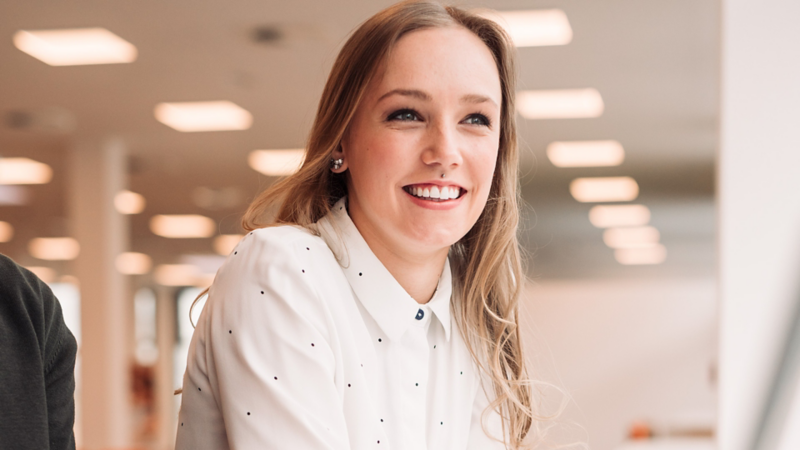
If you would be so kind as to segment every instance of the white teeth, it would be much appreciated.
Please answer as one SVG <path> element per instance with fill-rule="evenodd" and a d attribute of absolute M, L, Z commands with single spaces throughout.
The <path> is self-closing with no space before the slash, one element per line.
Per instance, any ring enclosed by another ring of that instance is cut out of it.
<path fill-rule="evenodd" d="M 409 189 L 409 193 L 419 198 L 434 199 L 441 201 L 456 199 L 460 196 L 461 188 L 454 186 L 445 186 L 441 187 L 433 185 L 428 187 L 412 186 Z"/>

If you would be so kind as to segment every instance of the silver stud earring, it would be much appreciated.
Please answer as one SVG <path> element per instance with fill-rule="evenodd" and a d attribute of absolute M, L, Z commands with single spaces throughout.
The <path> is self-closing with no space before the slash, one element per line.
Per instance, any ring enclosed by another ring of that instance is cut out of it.
<path fill-rule="evenodd" d="M 330 162 L 331 162 L 331 166 L 333 170 L 339 170 L 341 167 L 343 163 L 343 158 L 335 159 L 332 158 Z"/>

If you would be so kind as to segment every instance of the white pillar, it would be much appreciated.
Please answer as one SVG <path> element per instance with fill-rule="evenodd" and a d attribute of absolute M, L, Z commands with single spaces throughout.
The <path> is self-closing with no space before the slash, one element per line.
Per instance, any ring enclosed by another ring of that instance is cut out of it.
<path fill-rule="evenodd" d="M 82 395 L 81 402 L 82 440 L 81 447 L 86 450 L 128 449 L 131 445 L 130 432 L 129 372 L 130 362 L 129 317 L 130 301 L 125 277 L 115 270 L 115 258 L 127 248 L 128 234 L 127 220 L 114 208 L 114 195 L 124 188 L 126 180 L 125 160 L 126 156 L 124 144 L 118 138 L 99 141 L 80 141 L 72 147 L 69 157 L 69 192 L 72 233 L 81 245 L 80 255 L 74 263 L 74 273 L 79 278 L 81 299 L 81 361 Z"/>
<path fill-rule="evenodd" d="M 156 290 L 157 296 L 157 344 L 159 352 L 159 358 L 156 366 L 155 385 L 156 411 L 158 419 L 157 449 L 164 450 L 173 448 L 175 443 L 177 414 L 174 390 L 179 387 L 173 384 L 173 375 L 174 353 L 176 341 L 176 318 L 175 314 L 176 306 L 174 288 L 161 287 Z"/>
<path fill-rule="evenodd" d="M 796 0 L 722 0 L 722 71 L 721 146 L 719 164 L 719 257 L 721 305 L 718 440 L 720 450 L 737 450 L 751 448 L 776 369 L 780 352 L 798 295 L 800 275 L 800 29 L 800 3 Z"/>

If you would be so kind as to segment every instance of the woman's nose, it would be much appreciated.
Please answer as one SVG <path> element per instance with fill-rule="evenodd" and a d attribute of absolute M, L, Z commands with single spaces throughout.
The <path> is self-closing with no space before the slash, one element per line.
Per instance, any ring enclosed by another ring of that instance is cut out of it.
<path fill-rule="evenodd" d="M 443 168 L 449 168 L 457 166 L 462 163 L 462 157 L 459 145 L 456 127 L 443 124 L 439 124 L 429 128 L 424 150 L 422 156 L 423 162 L 427 165 L 439 165 Z"/>

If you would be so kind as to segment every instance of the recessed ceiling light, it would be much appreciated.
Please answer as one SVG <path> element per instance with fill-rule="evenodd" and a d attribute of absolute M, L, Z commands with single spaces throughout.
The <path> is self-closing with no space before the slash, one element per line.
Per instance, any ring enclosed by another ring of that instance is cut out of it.
<path fill-rule="evenodd" d="M 546 90 L 535 90 L 521 91 L 517 93 L 517 110 L 525 119 L 555 119 L 578 118 L 592 118 L 601 116 L 604 110 L 603 100 L 599 92 L 593 88 L 584 89 Z"/>
<path fill-rule="evenodd" d="M 666 258 L 667 251 L 664 246 L 660 244 L 655 245 L 650 247 L 638 248 L 619 249 L 615 250 L 615 258 L 620 264 L 627 265 L 649 265 L 662 263 Z"/>
<path fill-rule="evenodd" d="M 116 268 L 121 273 L 127 275 L 139 275 L 148 273 L 150 271 L 152 264 L 152 260 L 147 254 L 134 252 L 126 252 L 118 255 L 115 261 Z"/>
<path fill-rule="evenodd" d="M 141 213 L 144 209 L 146 205 L 145 198 L 140 194 L 127 190 L 118 192 L 114 199 L 114 203 L 115 207 L 119 213 L 128 215 Z"/>
<path fill-rule="evenodd" d="M 199 277 L 202 275 L 199 269 L 195 266 L 187 264 L 163 264 L 156 267 L 154 277 L 157 283 L 166 286 L 194 286 L 197 282 Z"/>
<path fill-rule="evenodd" d="M 603 239 L 606 245 L 612 248 L 636 248 L 651 247 L 658 244 L 660 238 L 660 234 L 658 230 L 651 226 L 643 226 L 639 227 L 623 227 L 606 229 L 603 234 Z"/>
<path fill-rule="evenodd" d="M 31 240 L 28 246 L 29 252 L 33 257 L 44 260 L 72 260 L 76 258 L 80 251 L 79 243 L 74 238 L 68 237 L 62 237 L 60 238 L 36 238 Z"/>
<path fill-rule="evenodd" d="M 157 120 L 181 132 L 191 132 L 237 130 L 249 129 L 252 124 L 252 116 L 250 112 L 229 101 L 210 101 L 205 102 L 159 103 L 155 108 L 154 113 Z"/>
<path fill-rule="evenodd" d="M 36 30 L 20 30 L 14 34 L 13 39 L 15 46 L 20 50 L 52 66 L 128 63 L 133 62 L 137 56 L 136 47 L 108 30 L 103 28 L 84 28 L 80 29 Z"/>
<path fill-rule="evenodd" d="M 621 164 L 624 159 L 624 150 L 622 146 L 618 141 L 612 140 L 604 140 L 600 141 L 556 141 L 548 145 L 546 152 L 549 159 L 556 167 L 585 167 L 616 166 Z"/>
<path fill-rule="evenodd" d="M 53 283 L 56 279 L 56 271 L 51 268 L 43 266 L 26 266 L 25 268 L 33 273 L 45 283 Z"/>
<path fill-rule="evenodd" d="M 0 184 L 8 185 L 29 184 L 46 184 L 52 179 L 52 170 L 49 165 L 28 158 L 16 157 L 14 158 L 4 158 L 0 159 Z"/>
<path fill-rule="evenodd" d="M 229 234 L 227 235 L 221 235 L 216 237 L 213 244 L 215 252 L 220 255 L 226 256 L 230 254 L 242 238 L 244 236 L 240 234 Z"/>
<path fill-rule="evenodd" d="M 207 217 L 200 215 L 156 215 L 150 219 L 150 228 L 153 233 L 160 236 L 170 238 L 207 238 L 212 236 L 215 232 L 216 227 L 214 221 Z"/>
<path fill-rule="evenodd" d="M 639 190 L 638 185 L 634 179 L 630 177 L 597 177 L 595 178 L 578 178 L 572 181 L 570 185 L 570 192 L 577 201 L 582 202 L 607 202 L 630 201 L 635 199 L 638 195 Z"/>
<path fill-rule="evenodd" d="M 475 11 L 479 15 L 494 21 L 503 27 L 510 36 L 516 47 L 543 46 L 565 45 L 572 41 L 573 33 L 566 14 L 559 9 L 500 11 L 480 9 Z"/>
<path fill-rule="evenodd" d="M 305 153 L 305 149 L 277 149 L 273 150 L 255 150 L 249 153 L 248 164 L 255 170 L 263 174 L 270 176 L 283 176 L 290 175 L 296 172 L 302 164 Z"/>
<path fill-rule="evenodd" d="M 13 238 L 14 230 L 12 225 L 8 222 L 0 221 L 0 243 L 9 242 Z"/>
<path fill-rule="evenodd" d="M 643 205 L 598 205 L 591 208 L 589 215 L 589 220 L 595 227 L 602 228 L 630 226 L 638 226 L 647 224 L 651 216 L 650 209 Z"/>

